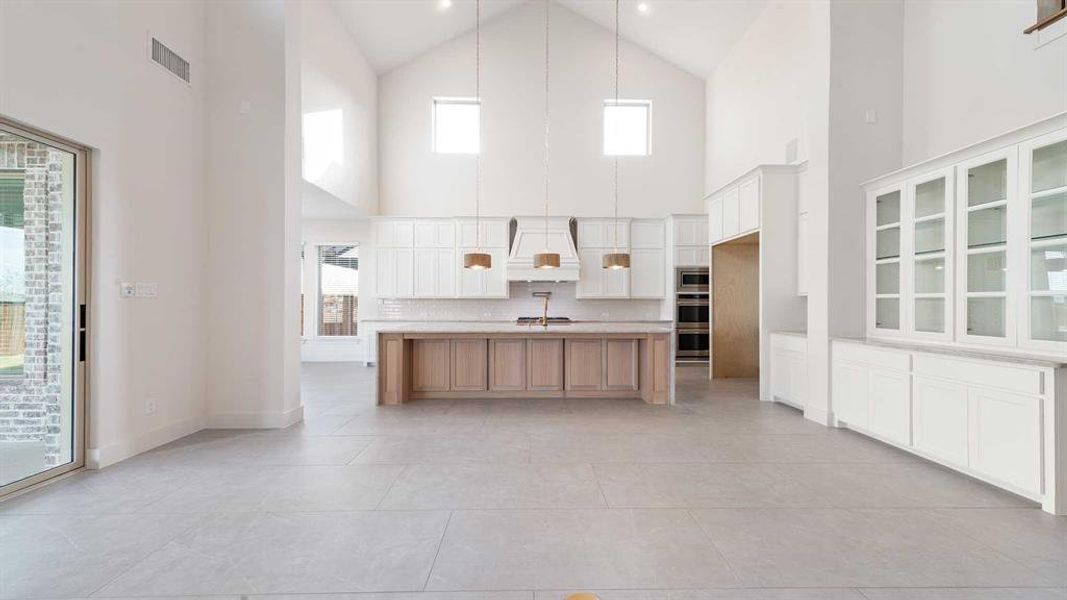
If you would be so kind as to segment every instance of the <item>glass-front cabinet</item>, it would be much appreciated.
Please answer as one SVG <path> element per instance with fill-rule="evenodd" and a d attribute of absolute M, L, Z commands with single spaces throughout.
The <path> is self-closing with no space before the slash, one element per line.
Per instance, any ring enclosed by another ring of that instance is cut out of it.
<path fill-rule="evenodd" d="M 1021 320 L 1022 343 L 1029 348 L 1067 353 L 1067 132 L 1057 132 L 1020 145 L 1020 194 L 1025 214 L 1025 267 L 1027 296 L 1022 303 Z"/>
<path fill-rule="evenodd" d="M 898 335 L 902 333 L 903 291 L 902 282 L 903 278 L 901 249 L 903 241 L 902 228 L 903 189 L 901 185 L 871 193 L 868 208 L 868 219 L 875 224 L 873 237 L 869 243 L 869 252 L 873 257 L 873 272 L 868 281 L 871 302 L 868 308 L 869 328 L 885 335 Z"/>
<path fill-rule="evenodd" d="M 952 264 L 951 256 L 953 192 L 954 186 L 953 170 L 949 168 L 909 181 L 908 186 L 907 214 L 909 226 L 906 232 L 910 253 L 907 260 L 909 311 L 909 335 L 938 339 L 950 339 L 952 335 Z"/>
<path fill-rule="evenodd" d="M 1016 172 L 1015 147 L 967 160 L 957 167 L 959 198 L 957 210 L 960 229 L 957 251 L 961 263 L 958 283 L 960 319 L 956 326 L 959 340 L 983 344 L 1011 344 L 1015 342 L 1014 321 L 1010 316 L 1013 297 L 1008 277 L 1009 261 L 1013 252 L 1009 247 L 1009 219 L 1015 217 L 1014 196 Z"/>
<path fill-rule="evenodd" d="M 881 177 L 865 183 L 867 226 L 867 332 L 870 337 L 899 337 L 932 342 L 1003 349 L 1059 358 L 1067 356 L 1067 112 L 978 144 Z"/>

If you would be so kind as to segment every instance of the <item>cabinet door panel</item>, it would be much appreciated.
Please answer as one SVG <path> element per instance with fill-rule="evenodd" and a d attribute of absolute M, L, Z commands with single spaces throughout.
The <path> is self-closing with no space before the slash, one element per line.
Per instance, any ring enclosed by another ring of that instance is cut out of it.
<path fill-rule="evenodd" d="M 630 295 L 630 281 L 631 269 L 603 269 L 601 266 L 602 254 L 608 250 L 601 251 L 601 257 L 596 266 L 601 269 L 602 273 L 603 291 L 603 296 L 613 298 L 624 298 Z"/>
<path fill-rule="evenodd" d="M 913 377 L 913 444 L 915 448 L 951 463 L 965 467 L 968 462 L 968 401 L 966 387 L 957 384 L 917 376 Z"/>
<path fill-rule="evenodd" d="M 770 380 L 772 397 L 789 401 L 791 398 L 791 371 L 789 367 L 790 357 L 788 353 L 776 349 L 772 351 L 770 368 L 771 368 Z"/>
<path fill-rule="evenodd" d="M 996 391 L 971 388 L 969 392 L 970 400 L 969 455 L 970 467 L 976 471 L 1030 493 L 1037 494 L 1041 492 L 1041 399 Z"/>
<path fill-rule="evenodd" d="M 863 429 L 868 427 L 869 406 L 868 401 L 868 369 L 864 366 L 834 360 L 832 371 L 832 394 L 833 410 L 837 418 L 847 424 Z"/>
<path fill-rule="evenodd" d="M 455 269 L 458 291 L 458 296 L 463 298 L 482 297 L 486 294 L 486 276 L 488 272 L 483 270 L 473 270 L 463 268 L 462 261 L 462 255 L 468 252 L 473 252 L 474 248 L 463 248 L 459 250 L 460 258 L 456 261 Z M 496 265 L 496 257 L 493 256 L 494 268 Z"/>
<path fill-rule="evenodd" d="M 638 340 L 627 340 L 609 339 L 604 341 L 604 352 L 605 356 L 604 371 L 604 389 L 634 391 L 639 389 L 638 372 Z"/>
<path fill-rule="evenodd" d="M 714 243 L 724 237 L 724 213 L 723 198 L 720 196 L 711 200 L 708 209 L 709 213 L 708 218 L 708 233 L 709 243 Z"/>
<path fill-rule="evenodd" d="M 456 268 L 457 264 L 455 251 L 451 250 L 437 250 L 435 254 L 436 270 L 436 284 L 435 295 L 438 297 L 454 297 L 456 294 Z"/>
<path fill-rule="evenodd" d="M 744 182 L 739 187 L 739 230 L 742 232 L 750 231 L 758 228 L 760 224 L 760 178 L 756 177 L 752 179 Z"/>
<path fill-rule="evenodd" d="M 506 249 L 499 248 L 495 248 L 488 251 L 492 258 L 492 269 L 483 272 L 485 283 L 484 291 L 485 297 L 496 298 L 506 298 L 509 294 L 506 263 L 508 253 Z"/>
<path fill-rule="evenodd" d="M 728 238 L 739 234 L 739 192 L 738 188 L 732 188 L 724 193 L 723 198 L 723 237 Z"/>
<path fill-rule="evenodd" d="M 562 339 L 528 339 L 527 344 L 527 389 L 533 391 L 558 391 L 564 389 L 564 344 Z"/>
<path fill-rule="evenodd" d="M 414 246 L 421 248 L 429 248 L 436 247 L 436 236 L 437 222 L 428 220 L 420 220 L 414 224 Z"/>
<path fill-rule="evenodd" d="M 665 283 L 666 279 L 663 249 L 632 249 L 631 254 L 630 285 L 630 296 L 634 298 L 663 298 L 665 294 Z"/>
<path fill-rule="evenodd" d="M 910 445 L 911 414 L 909 398 L 909 375 L 905 373 L 874 370 L 869 372 L 869 430 L 875 434 L 903 445 Z"/>
<path fill-rule="evenodd" d="M 789 356 L 789 392 L 794 403 L 800 406 L 804 406 L 806 402 L 807 392 L 807 360 L 803 355 L 794 355 Z"/>
<path fill-rule="evenodd" d="M 417 391 L 448 391 L 450 387 L 451 360 L 451 350 L 449 340 L 412 340 L 412 390 Z"/>
<path fill-rule="evenodd" d="M 395 245 L 401 247 L 411 247 L 414 243 L 414 221 L 400 221 L 395 223 L 394 238 Z"/>
<path fill-rule="evenodd" d="M 430 249 L 419 249 L 414 251 L 414 272 L 413 293 L 414 297 L 424 298 L 435 297 L 437 293 L 437 282 L 438 274 L 437 251 Z"/>
<path fill-rule="evenodd" d="M 577 228 L 577 235 L 579 248 L 596 248 L 603 247 L 610 244 L 610 230 L 604 221 L 598 220 L 587 220 L 583 219 L 578 221 Z"/>
<path fill-rule="evenodd" d="M 631 223 L 631 228 L 630 245 L 631 249 L 644 248 L 663 248 L 665 244 L 664 229 L 664 222 L 659 220 L 654 221 L 636 221 Z"/>
<path fill-rule="evenodd" d="M 494 391 L 521 391 L 526 389 L 526 378 L 527 364 L 525 339 L 492 339 L 489 344 L 489 390 Z"/>
<path fill-rule="evenodd" d="M 388 248 L 382 248 L 380 247 L 375 250 L 376 275 L 375 279 L 377 295 L 383 298 L 389 298 L 395 296 L 396 292 L 396 277 L 397 275 L 395 250 Z M 379 223 L 379 226 L 386 225 Z"/>
<path fill-rule="evenodd" d="M 596 391 L 602 389 L 603 373 L 603 340 L 597 339 L 567 339 L 566 344 L 566 389 L 577 391 Z"/>
<path fill-rule="evenodd" d="M 576 285 L 576 296 L 588 298 L 602 297 L 605 293 L 604 286 L 604 271 L 601 267 L 601 263 L 603 251 L 596 249 L 579 249 L 580 265 L 579 280 Z"/>
<path fill-rule="evenodd" d="M 451 389 L 455 391 L 484 391 L 487 387 L 487 339 L 461 339 L 451 341 L 452 359 L 452 384 Z"/>
<path fill-rule="evenodd" d="M 395 256 L 395 268 L 396 272 L 395 276 L 396 280 L 395 293 L 396 297 L 410 297 L 414 294 L 413 281 L 414 267 L 413 250 L 409 248 L 399 248 L 394 250 Z"/>

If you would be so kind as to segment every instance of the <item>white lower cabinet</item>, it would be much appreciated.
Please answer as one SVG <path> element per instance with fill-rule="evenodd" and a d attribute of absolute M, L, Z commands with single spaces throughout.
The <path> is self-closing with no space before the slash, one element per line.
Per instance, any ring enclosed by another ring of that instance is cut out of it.
<path fill-rule="evenodd" d="M 1041 485 L 1041 465 L 1042 401 L 1037 398 L 992 390 L 972 389 L 968 393 L 969 407 L 969 463 L 972 468 L 998 481 L 1002 481 L 1029 493 L 1039 493 Z"/>
<path fill-rule="evenodd" d="M 1064 387 L 1057 379 L 1064 376 L 1065 368 L 1045 363 L 1030 363 L 1011 358 L 958 358 L 951 355 L 851 341 L 835 341 L 832 345 L 832 408 L 838 423 L 880 439 L 1039 502 L 1048 513 L 1067 514 L 1067 467 L 1061 430 L 1067 399 L 1055 391 Z"/>
<path fill-rule="evenodd" d="M 807 345 L 806 338 L 796 335 L 775 333 L 770 335 L 771 352 L 770 377 L 771 399 L 785 403 L 802 409 L 806 403 L 808 382 L 807 361 Z"/>
<path fill-rule="evenodd" d="M 968 461 L 968 400 L 966 387 L 960 384 L 916 376 L 914 380 L 914 399 L 913 422 L 914 447 L 924 453 L 958 466 L 966 466 Z"/>

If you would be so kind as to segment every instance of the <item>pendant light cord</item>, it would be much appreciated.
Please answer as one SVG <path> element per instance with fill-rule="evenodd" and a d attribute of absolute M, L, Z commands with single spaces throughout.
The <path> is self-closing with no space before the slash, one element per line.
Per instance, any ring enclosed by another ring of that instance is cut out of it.
<path fill-rule="evenodd" d="M 475 84 L 475 96 L 479 110 L 478 145 L 478 149 L 476 154 L 475 173 L 475 192 L 476 214 L 476 246 L 477 252 L 481 253 L 480 235 L 481 231 L 480 226 L 480 169 L 481 141 L 481 129 L 480 125 L 481 119 L 480 72 L 480 8 L 481 0 L 476 0 L 476 21 Z"/>
<path fill-rule="evenodd" d="M 545 95 L 544 100 L 544 188 L 545 192 L 544 203 L 544 232 L 545 252 L 548 253 L 548 214 L 549 192 L 549 48 L 550 0 L 544 0 L 545 12 L 545 53 L 544 86 Z"/>
<path fill-rule="evenodd" d="M 619 11 L 619 0 L 615 0 L 615 51 L 614 74 L 614 105 L 616 112 L 616 132 L 618 128 L 617 124 L 619 100 L 619 24 L 620 20 Z M 617 242 L 618 232 L 618 156 L 617 152 L 613 158 L 613 179 L 614 201 L 613 242 L 614 253 L 618 253 L 618 246 Z"/>

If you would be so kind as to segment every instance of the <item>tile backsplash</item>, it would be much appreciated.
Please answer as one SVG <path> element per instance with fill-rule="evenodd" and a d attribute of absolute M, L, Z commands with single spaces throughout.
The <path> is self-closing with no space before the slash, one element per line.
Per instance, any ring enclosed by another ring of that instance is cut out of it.
<path fill-rule="evenodd" d="M 531 296 L 534 291 L 552 291 L 549 307 L 549 316 L 569 317 L 576 320 L 615 321 L 640 321 L 661 320 L 662 300 L 580 300 L 575 298 L 576 283 L 510 282 L 510 299 L 416 299 L 384 298 L 378 300 L 378 320 L 410 321 L 434 320 L 449 321 L 513 320 L 522 316 L 541 316 L 543 299 Z"/>

